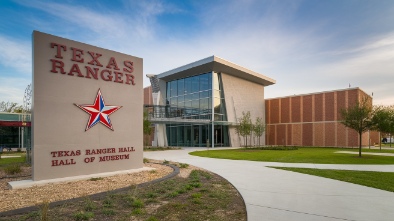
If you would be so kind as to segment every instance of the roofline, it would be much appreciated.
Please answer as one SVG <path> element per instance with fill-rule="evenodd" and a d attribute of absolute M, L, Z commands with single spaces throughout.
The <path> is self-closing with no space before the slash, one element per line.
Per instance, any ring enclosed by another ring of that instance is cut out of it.
<path fill-rule="evenodd" d="M 343 91 L 354 90 L 359 90 L 368 96 L 371 97 L 371 96 L 364 91 L 358 87 L 353 87 L 351 88 L 341 89 L 326 91 L 317 92 L 313 93 L 309 93 L 303 94 L 294 95 L 279 97 L 271 98 L 267 98 L 264 100 L 270 100 L 286 98 L 295 97 L 304 96 L 320 94 L 335 92 Z"/>
<path fill-rule="evenodd" d="M 206 72 L 213 71 L 219 72 L 223 69 L 227 71 L 222 72 L 228 74 L 248 80 L 266 86 L 271 85 L 276 83 L 276 80 L 273 79 L 261 74 L 221 58 L 214 55 L 191 63 L 190 63 L 168 71 L 162 73 L 157 75 L 158 79 L 169 80 L 167 81 L 178 79 L 183 77 L 187 77 L 197 75 L 205 72 L 197 73 L 200 70 L 204 70 Z M 170 76 L 174 75 L 176 73 L 179 78 L 171 78 Z M 181 74 L 179 73 L 184 72 Z"/>

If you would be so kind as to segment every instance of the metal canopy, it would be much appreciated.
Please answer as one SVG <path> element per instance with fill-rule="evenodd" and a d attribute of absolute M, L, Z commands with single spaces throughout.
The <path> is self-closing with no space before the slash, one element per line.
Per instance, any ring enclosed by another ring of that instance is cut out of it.
<path fill-rule="evenodd" d="M 271 85 L 276 83 L 276 81 L 266 76 L 250 70 L 238 65 L 225 60 L 216 56 L 212 56 L 189 64 L 188 64 L 166 72 L 157 75 L 158 78 L 163 80 L 167 82 L 169 81 L 187 77 L 192 76 L 203 73 L 215 71 L 213 72 L 224 73 L 243 79 L 265 86 Z"/>

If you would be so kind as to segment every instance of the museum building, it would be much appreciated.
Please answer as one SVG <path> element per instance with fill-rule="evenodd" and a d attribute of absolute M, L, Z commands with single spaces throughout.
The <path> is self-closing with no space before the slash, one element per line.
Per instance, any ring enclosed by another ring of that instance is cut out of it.
<path fill-rule="evenodd" d="M 155 125 L 154 132 L 153 145 L 164 146 L 205 147 L 225 147 L 232 146 L 237 147 L 242 145 L 241 140 L 234 127 L 237 123 L 237 119 L 242 116 L 242 112 L 250 111 L 251 119 L 260 118 L 265 118 L 264 87 L 275 84 L 275 80 L 215 56 L 206 58 L 157 75 L 147 75 L 151 82 L 151 87 L 145 88 L 144 93 L 145 110 L 148 111 L 149 120 Z M 264 143 L 264 135 L 261 142 Z"/>
<path fill-rule="evenodd" d="M 366 97 L 372 101 L 372 97 L 357 87 L 338 90 L 319 92 L 308 94 L 289 96 L 277 98 L 266 99 L 266 145 L 312 146 L 329 147 L 357 147 L 359 144 L 359 138 L 358 134 L 355 130 L 345 127 L 341 122 L 341 116 L 340 111 L 356 104 Z M 369 131 L 363 134 L 362 141 L 362 146 L 369 146 L 379 142 L 379 134 L 375 131 Z"/>
<path fill-rule="evenodd" d="M 266 131 L 260 141 L 261 145 L 317 146 L 336 147 L 357 147 L 359 142 L 358 135 L 354 130 L 347 128 L 341 124 L 340 110 L 353 105 L 364 97 L 373 98 L 359 88 L 351 88 L 275 98 L 265 99 L 264 87 L 277 83 L 273 79 L 230 62 L 216 56 L 212 56 L 157 75 L 149 75 L 151 86 L 144 88 L 144 105 L 150 120 L 154 126 L 154 132 L 148 140 L 152 140 L 152 145 L 157 146 L 206 147 L 238 147 L 244 145 L 244 141 L 236 132 L 235 126 L 244 112 L 250 111 L 252 123 L 259 117 L 265 119 Z M 375 131 L 370 131 L 363 134 L 362 147 L 379 143 L 379 134 Z M 253 136 L 247 143 L 256 146 L 259 142 L 257 137 Z"/>

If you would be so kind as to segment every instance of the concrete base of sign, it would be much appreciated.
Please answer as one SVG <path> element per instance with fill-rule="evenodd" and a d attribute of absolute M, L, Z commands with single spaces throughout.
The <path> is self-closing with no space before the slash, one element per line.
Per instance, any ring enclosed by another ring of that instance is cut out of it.
<path fill-rule="evenodd" d="M 8 183 L 8 188 L 11 189 L 17 189 L 28 188 L 34 186 L 41 186 L 52 183 L 70 182 L 71 181 L 86 180 L 91 178 L 102 177 L 106 177 L 120 174 L 135 173 L 143 171 L 155 170 L 155 168 L 147 167 L 143 167 L 141 168 L 135 169 L 125 170 L 110 172 L 93 174 L 76 176 L 70 177 L 66 177 L 54 179 L 43 180 L 37 181 L 29 180 L 13 181 Z"/>

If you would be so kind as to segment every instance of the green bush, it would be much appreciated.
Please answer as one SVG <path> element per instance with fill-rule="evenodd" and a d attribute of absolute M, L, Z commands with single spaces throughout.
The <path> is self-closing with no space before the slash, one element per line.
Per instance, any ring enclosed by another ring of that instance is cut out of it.
<path fill-rule="evenodd" d="M 143 201 L 137 198 L 136 200 L 135 198 L 132 204 L 132 207 L 135 208 L 143 208 L 144 206 L 144 205 Z"/>

